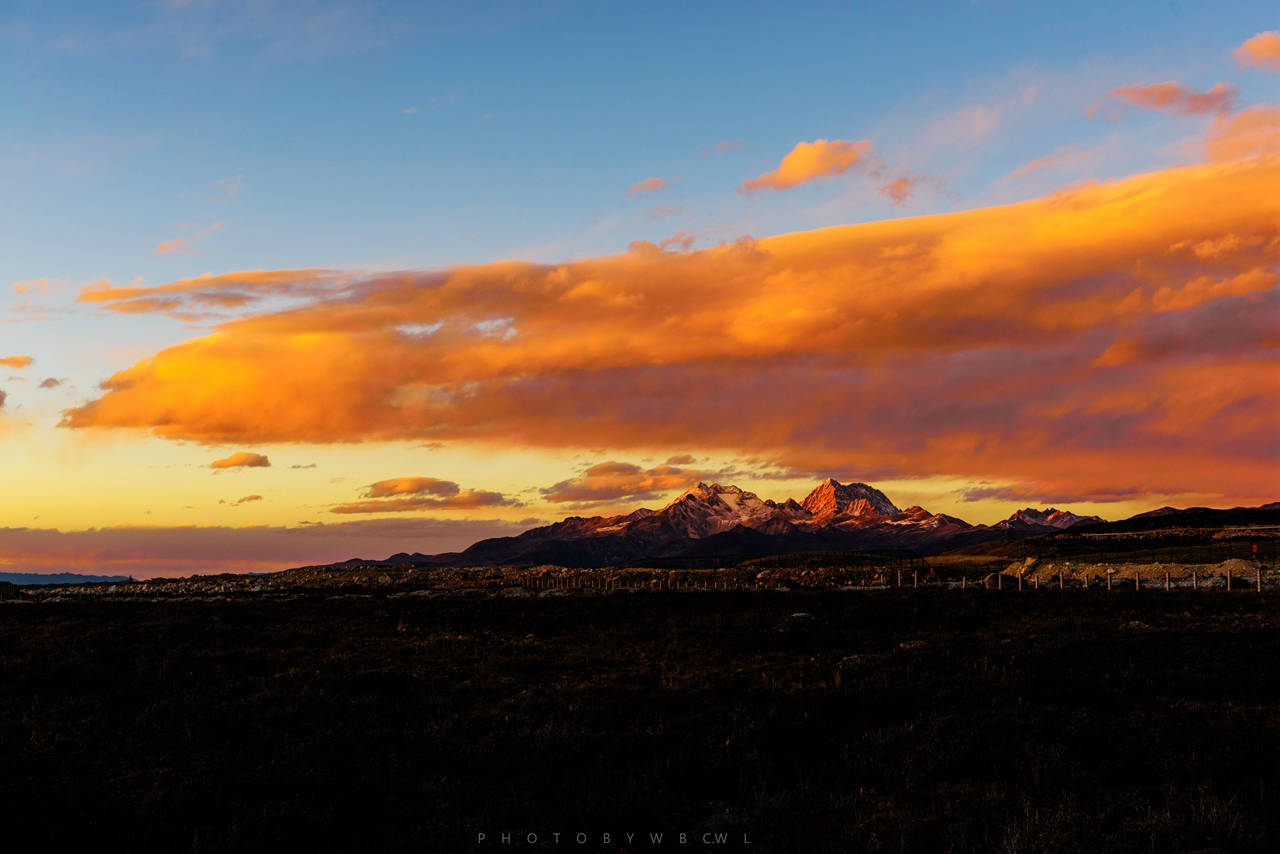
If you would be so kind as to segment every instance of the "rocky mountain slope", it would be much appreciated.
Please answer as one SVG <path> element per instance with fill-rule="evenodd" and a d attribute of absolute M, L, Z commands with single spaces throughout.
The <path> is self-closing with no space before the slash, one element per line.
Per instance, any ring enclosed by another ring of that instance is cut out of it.
<path fill-rule="evenodd" d="M 654 558 L 735 556 L 834 551 L 906 550 L 923 553 L 994 539 L 1035 535 L 1101 521 L 1098 517 L 1082 517 L 1065 511 L 1024 509 L 994 526 L 972 525 L 957 517 L 931 513 L 918 505 L 900 510 L 883 492 L 865 483 L 842 484 L 830 478 L 816 487 L 802 502 L 767 500 L 733 485 L 697 483 L 661 510 L 640 509 L 625 515 L 605 517 L 573 517 L 514 536 L 480 541 L 462 552 L 438 555 L 396 554 L 384 562 L 390 564 L 477 566 L 555 564 L 566 566 L 601 566 Z"/>
<path fill-rule="evenodd" d="M 1017 511 L 1007 519 L 995 524 L 993 528 L 1001 530 L 1042 533 L 1048 530 L 1063 530 L 1083 524 L 1092 524 L 1104 522 L 1103 518 L 1096 516 L 1081 516 L 1054 508 L 1043 510 L 1025 508 Z"/>

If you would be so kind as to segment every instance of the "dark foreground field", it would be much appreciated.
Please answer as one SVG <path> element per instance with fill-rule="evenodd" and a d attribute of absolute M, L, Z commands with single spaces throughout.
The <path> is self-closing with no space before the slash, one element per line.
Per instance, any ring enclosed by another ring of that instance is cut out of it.
<path fill-rule="evenodd" d="M 31 836 L 50 852 L 77 843 L 168 851 L 647 851 L 680 850 L 677 833 L 688 833 L 688 850 L 1001 852 L 1269 852 L 1280 847 L 1280 612 L 1276 598 L 1249 593 L 1039 593 L 923 591 L 636 593 L 529 598 L 302 598 L 294 601 L 72 602 L 0 606 L 0 791 L 6 837 Z M 724 844 L 701 844 L 707 832 L 723 834 Z"/>

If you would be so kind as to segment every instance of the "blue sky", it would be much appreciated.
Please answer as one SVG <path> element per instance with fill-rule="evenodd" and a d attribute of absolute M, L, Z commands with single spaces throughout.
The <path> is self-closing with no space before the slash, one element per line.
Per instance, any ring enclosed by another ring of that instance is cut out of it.
<path fill-rule="evenodd" d="M 1207 88 L 1231 70 L 1230 49 L 1267 20 L 1267 4 L 1053 4 L 1007 3 L 868 4 L 622 3 L 482 4 L 191 1 L 187 3 L 9 3 L 0 19 L 1 186 L 9 203 L 0 218 L 0 257 L 10 280 L 52 277 L 76 286 L 95 280 L 160 282 L 209 271 L 308 266 L 433 267 L 512 256 L 546 260 L 624 250 L 629 242 L 700 228 L 704 245 L 735 237 L 967 207 L 1044 190 L 1038 183 L 992 190 L 998 177 L 1069 140 L 1095 146 L 1116 129 L 1084 118 L 1082 108 L 1114 79 L 1180 80 Z M 770 167 L 800 138 L 869 138 L 884 154 L 942 174 L 947 187 L 895 209 L 873 193 L 831 207 L 839 187 L 806 187 L 784 199 L 743 199 L 733 188 Z M 992 134 L 966 143 L 925 145 L 931 123 L 954 110 L 1015 100 L 1028 85 L 1042 89 L 1033 132 L 1008 117 Z M 626 188 L 649 175 L 680 180 L 663 192 L 627 199 Z M 1113 157 L 1116 173 L 1162 163 L 1148 151 Z M 191 254 L 152 255 L 162 241 L 197 238 Z M 1276 80 L 1257 75 L 1241 81 L 1242 95 L 1263 97 Z M 722 140 L 742 140 L 739 148 L 713 158 L 702 151 Z M 1125 129 L 1130 138 L 1165 118 L 1144 116 Z M 656 219 L 645 212 L 660 204 L 681 211 Z"/>

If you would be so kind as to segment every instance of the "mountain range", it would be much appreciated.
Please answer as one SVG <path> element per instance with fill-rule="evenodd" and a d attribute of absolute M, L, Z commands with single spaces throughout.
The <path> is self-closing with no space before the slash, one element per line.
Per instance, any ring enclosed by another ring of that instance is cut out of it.
<path fill-rule="evenodd" d="M 865 483 L 843 484 L 829 477 L 800 502 L 767 500 L 733 485 L 697 483 L 661 510 L 639 509 L 625 515 L 584 517 L 576 516 L 514 536 L 481 540 L 462 552 L 432 555 L 402 553 L 374 563 L 447 566 L 526 565 L 552 564 L 575 567 L 605 566 L 656 558 L 700 558 L 804 552 L 902 550 L 929 552 L 988 540 L 1038 535 L 1105 521 L 1096 516 L 1082 516 L 1058 509 L 1022 509 L 997 525 L 972 525 L 957 517 L 932 513 L 917 505 L 900 510 L 883 492 Z"/>
<path fill-rule="evenodd" d="M 82 584 L 125 581 L 129 580 L 129 576 L 83 574 L 66 572 L 54 573 L 30 573 L 0 572 L 0 583 L 5 583 L 17 585 L 43 585 Z"/>

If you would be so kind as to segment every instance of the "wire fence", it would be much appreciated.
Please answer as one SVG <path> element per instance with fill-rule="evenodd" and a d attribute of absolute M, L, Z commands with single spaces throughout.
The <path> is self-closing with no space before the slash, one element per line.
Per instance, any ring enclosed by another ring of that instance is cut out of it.
<path fill-rule="evenodd" d="M 885 568 L 871 575 L 856 577 L 792 577 L 770 573 L 744 577 L 741 573 L 697 571 L 630 570 L 621 573 L 602 570 L 563 571 L 559 574 L 529 575 L 520 585 L 532 591 L 768 591 L 806 589 L 872 590 L 909 589 L 986 590 L 1018 592 L 1045 591 L 1190 591 L 1250 591 L 1258 593 L 1280 586 L 1280 570 L 1242 559 L 1229 559 L 1218 567 L 1162 568 L 1158 564 L 1119 569 L 1094 566 L 1078 571 L 993 572 L 983 575 L 945 574 L 913 568 Z"/>

